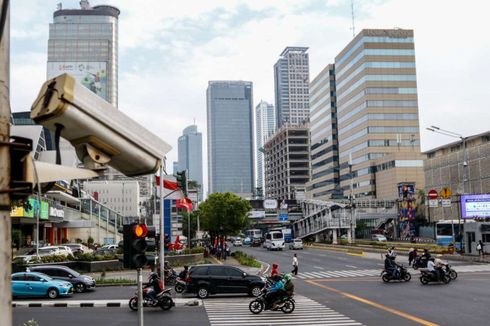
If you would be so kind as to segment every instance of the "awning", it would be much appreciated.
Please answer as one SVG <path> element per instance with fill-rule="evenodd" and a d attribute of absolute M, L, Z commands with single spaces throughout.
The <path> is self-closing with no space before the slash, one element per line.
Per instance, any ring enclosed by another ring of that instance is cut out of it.
<path fill-rule="evenodd" d="M 65 202 L 70 204 L 74 204 L 75 205 L 80 203 L 80 200 L 77 198 L 71 195 L 61 191 L 48 191 L 46 194 L 48 197 L 56 200 Z"/>

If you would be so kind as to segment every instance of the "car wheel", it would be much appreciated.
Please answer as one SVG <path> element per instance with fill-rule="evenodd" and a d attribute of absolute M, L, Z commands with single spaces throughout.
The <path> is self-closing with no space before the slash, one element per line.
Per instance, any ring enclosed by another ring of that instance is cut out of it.
<path fill-rule="evenodd" d="M 256 297 L 260 296 L 262 292 L 261 288 L 258 286 L 253 286 L 250 291 L 251 292 L 249 292 L 251 296 Z"/>
<path fill-rule="evenodd" d="M 78 294 L 79 293 L 85 292 L 86 288 L 86 286 L 82 283 L 77 283 L 75 286 L 75 290 Z"/>
<path fill-rule="evenodd" d="M 54 288 L 50 288 L 49 290 L 48 288 L 47 295 L 50 299 L 54 299 L 58 297 L 58 290 Z"/>
<path fill-rule="evenodd" d="M 209 292 L 207 288 L 205 287 L 200 287 L 198 290 L 197 294 L 198 298 L 203 299 L 207 298 L 209 296 Z"/>

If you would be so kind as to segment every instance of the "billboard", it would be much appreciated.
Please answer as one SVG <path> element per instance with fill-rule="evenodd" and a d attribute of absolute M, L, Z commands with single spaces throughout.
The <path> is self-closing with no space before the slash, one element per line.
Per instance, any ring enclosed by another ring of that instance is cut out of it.
<path fill-rule="evenodd" d="M 73 76 L 76 80 L 96 94 L 107 100 L 107 62 L 48 62 L 47 73 L 48 79 L 53 78 L 64 73 L 67 73 Z"/>
<path fill-rule="evenodd" d="M 49 203 L 41 200 L 41 205 L 39 205 L 39 201 L 30 197 L 28 200 L 30 207 L 26 208 L 22 206 L 18 207 L 13 207 L 10 216 L 13 217 L 28 217 L 33 218 L 36 210 L 39 210 L 39 218 L 47 220 L 49 217 Z"/>
<path fill-rule="evenodd" d="M 461 195 L 461 214 L 462 218 L 490 218 L 490 194 L 480 194 L 476 195 Z"/>

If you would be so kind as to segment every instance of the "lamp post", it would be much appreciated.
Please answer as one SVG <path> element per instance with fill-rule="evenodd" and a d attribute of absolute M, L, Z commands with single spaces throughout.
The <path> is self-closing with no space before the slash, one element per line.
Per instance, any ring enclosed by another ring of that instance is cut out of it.
<path fill-rule="evenodd" d="M 466 143 L 467 137 L 465 137 L 460 134 L 440 128 L 436 126 L 431 126 L 430 128 L 426 128 L 427 130 L 453 138 L 457 138 L 461 140 L 463 148 L 463 171 L 462 190 L 462 194 L 466 194 L 467 189 L 466 185 L 467 179 L 467 166 L 468 168 L 467 156 Z M 458 212 L 458 232 L 461 236 L 461 220 Z M 461 238 L 461 243 L 463 246 L 463 238 Z M 453 229 L 454 229 L 454 225 L 452 222 Z M 454 236 L 454 230 L 453 231 L 453 238 Z M 429 209 L 430 211 L 430 206 Z"/>

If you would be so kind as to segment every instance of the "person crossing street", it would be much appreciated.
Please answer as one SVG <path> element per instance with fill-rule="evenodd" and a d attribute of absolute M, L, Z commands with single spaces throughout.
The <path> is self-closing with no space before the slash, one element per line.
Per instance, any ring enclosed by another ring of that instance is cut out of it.
<path fill-rule="evenodd" d="M 293 261 L 292 262 L 293 268 L 292 272 L 295 276 L 296 275 L 298 274 L 298 270 L 299 262 L 298 264 L 297 254 L 295 253 L 293 257 Z"/>

